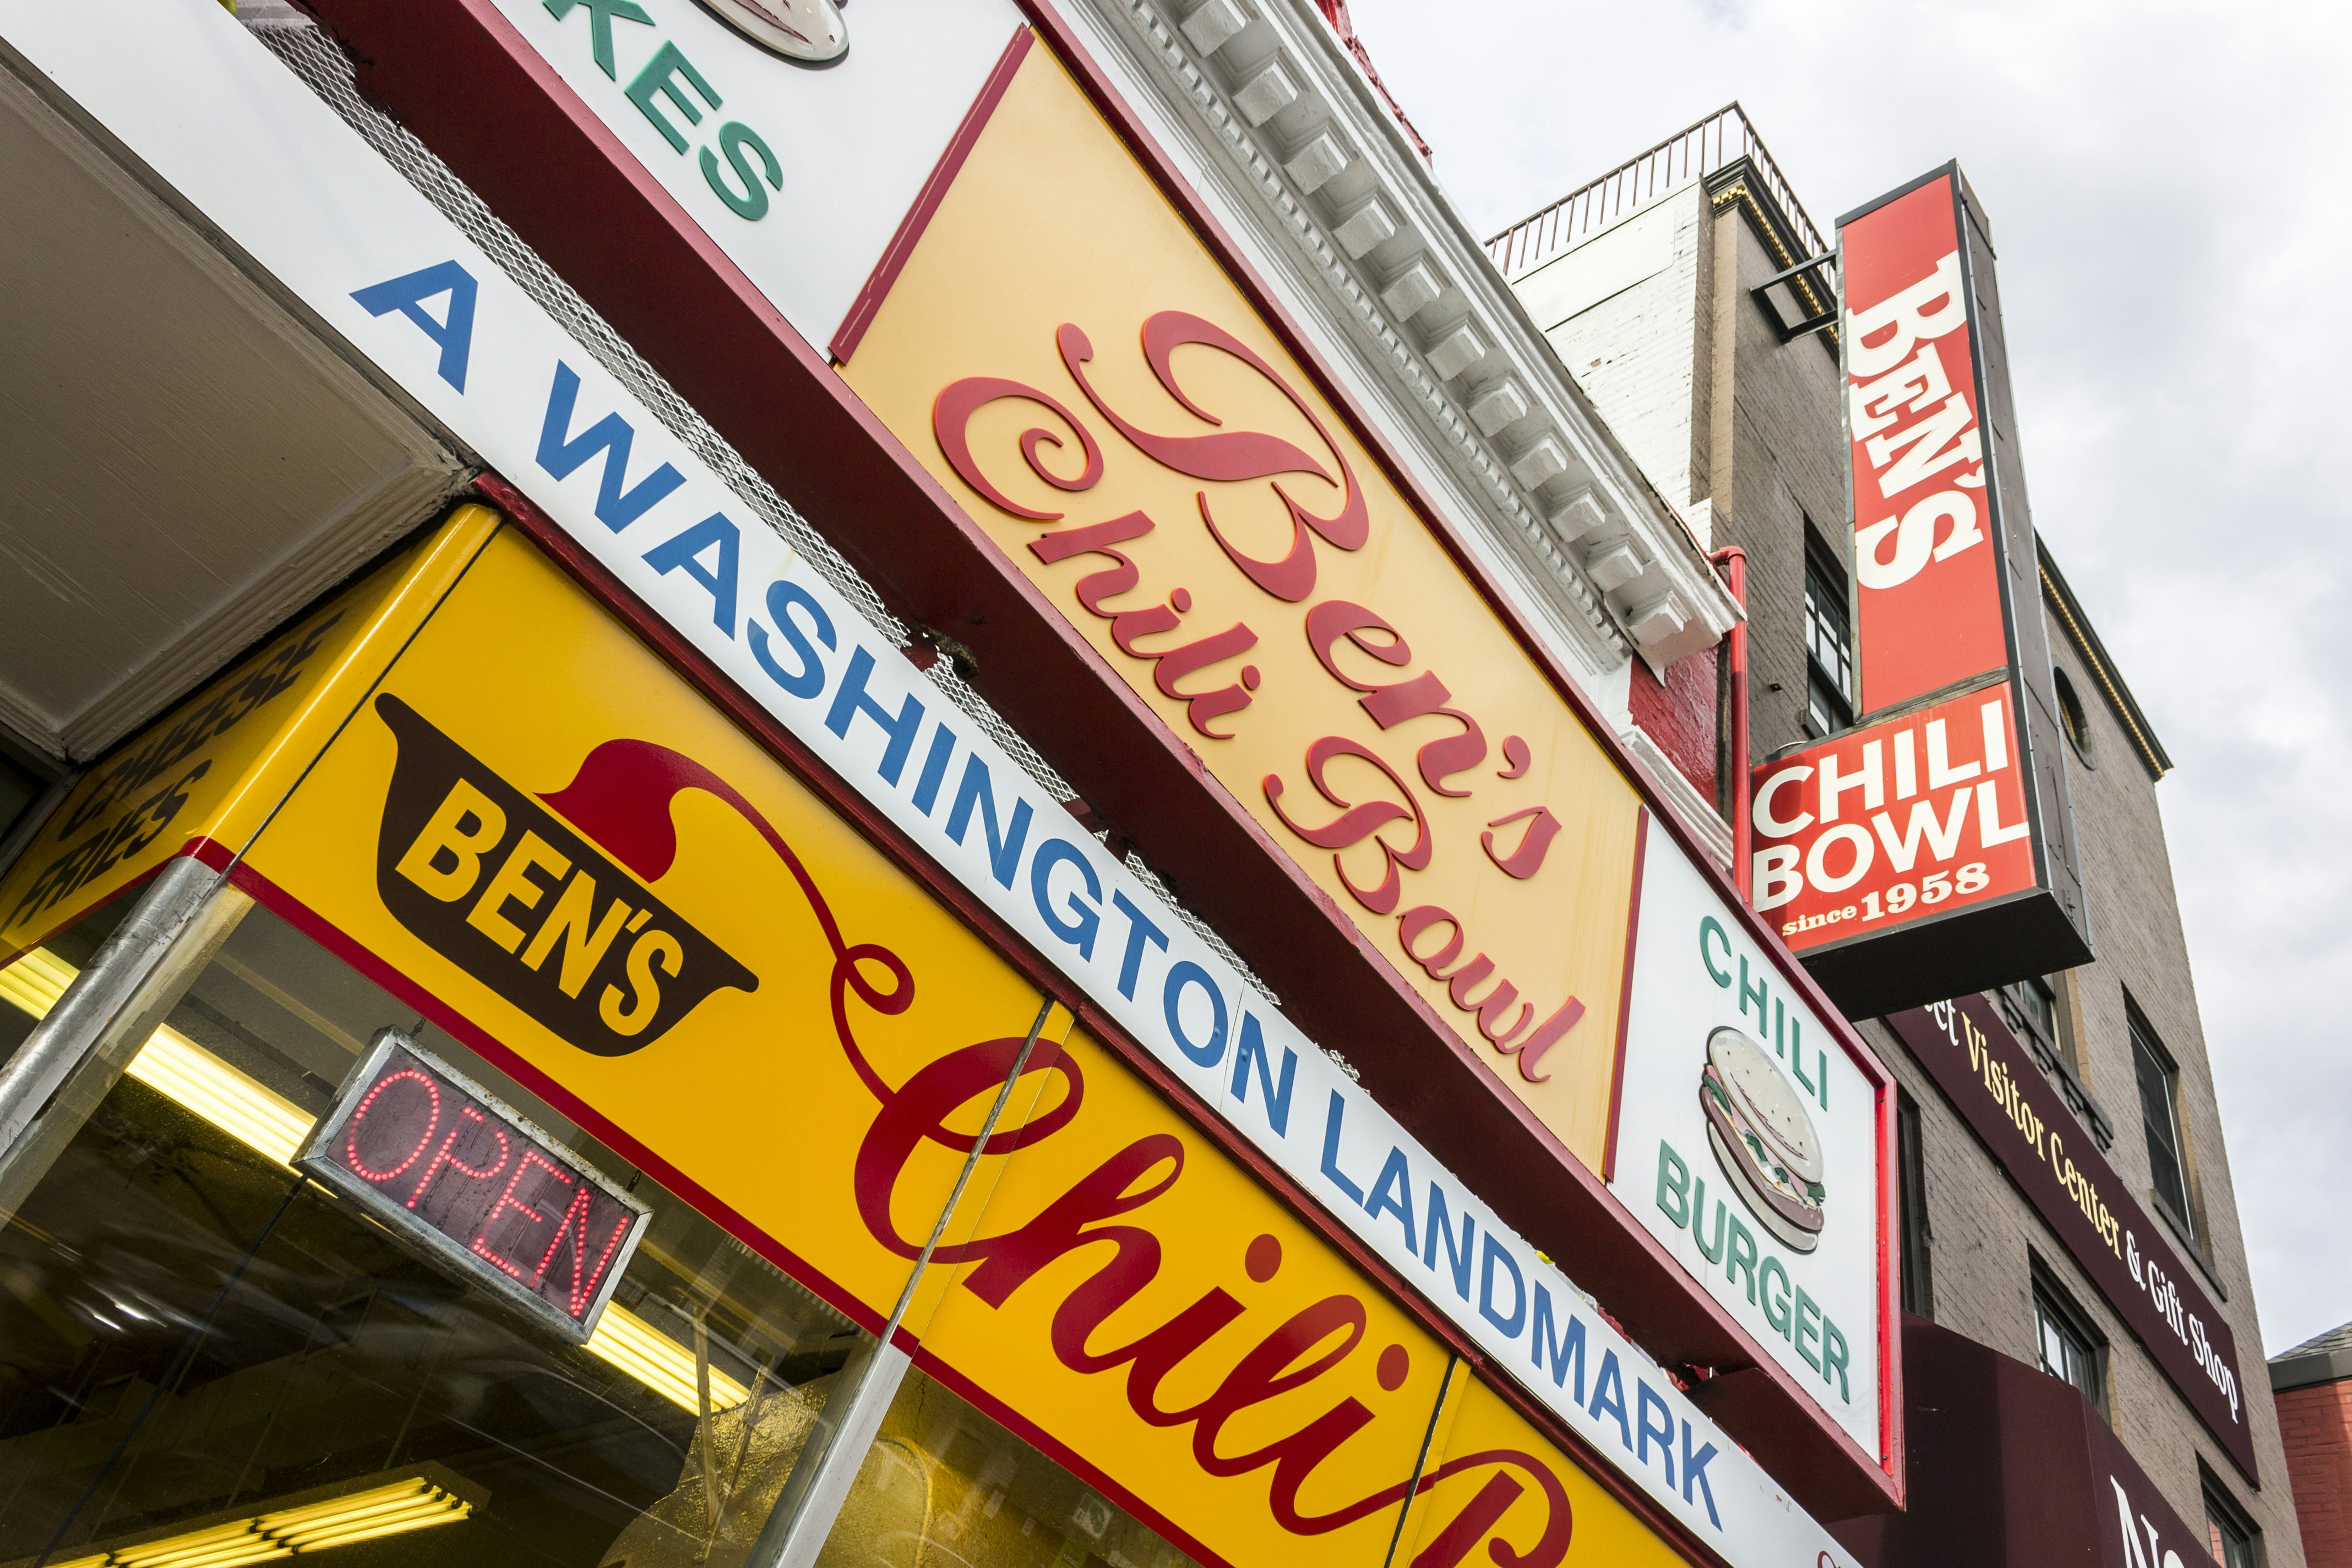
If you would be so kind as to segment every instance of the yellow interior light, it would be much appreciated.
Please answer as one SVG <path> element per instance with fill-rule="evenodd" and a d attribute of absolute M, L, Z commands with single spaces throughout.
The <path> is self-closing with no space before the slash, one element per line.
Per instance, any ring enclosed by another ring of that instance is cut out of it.
<path fill-rule="evenodd" d="M 38 1019 L 47 1016 L 79 971 L 43 949 L 34 949 L 0 972 L 0 997 Z"/>
<path fill-rule="evenodd" d="M 316 1124 L 313 1117 L 166 1025 L 157 1028 L 127 1069 L 128 1074 L 216 1125 L 273 1161 L 289 1165 Z M 693 1353 L 616 1302 L 610 1302 L 585 1348 L 692 1414 L 700 1411 Z M 136 1568 L 239 1568 L 310 1547 L 271 1548 L 225 1525 L 233 1534 L 214 1542 L 215 1531 L 175 1539 L 170 1544 L 184 1557 L 139 1556 Z M 44 1017 L 79 971 L 43 949 L 36 949 L 0 972 L 0 997 L 37 1018 Z M 750 1398 L 746 1386 L 714 1365 L 709 1371 L 713 1411 L 735 1409 Z M 111 1559 L 89 1558 L 57 1568 L 98 1568 Z M 400 1523 L 373 1531 L 380 1534 L 420 1526 Z M 160 1544 L 135 1549 L 143 1555 L 161 1549 Z M 343 1500 L 331 1506 L 344 1509 L 354 1500 Z"/>
<path fill-rule="evenodd" d="M 236 1568 L 364 1541 L 455 1522 L 469 1515 L 474 1505 L 421 1475 L 336 1498 L 84 1556 L 56 1568 Z"/>
<path fill-rule="evenodd" d="M 609 1302 L 585 1348 L 692 1414 L 700 1413 L 694 1354 L 616 1302 Z M 749 1400 L 749 1389 L 714 1365 L 709 1368 L 710 1402 L 713 1412 L 730 1410 Z"/>
<path fill-rule="evenodd" d="M 200 1115 L 273 1161 L 289 1165 L 316 1120 L 302 1110 L 166 1025 L 156 1029 L 126 1070 L 129 1075 Z M 44 949 L 36 949 L 0 972 L 0 996 L 37 1019 L 45 1016 L 79 971 Z M 217 1565 L 187 1564 L 184 1568 L 214 1568 Z"/>

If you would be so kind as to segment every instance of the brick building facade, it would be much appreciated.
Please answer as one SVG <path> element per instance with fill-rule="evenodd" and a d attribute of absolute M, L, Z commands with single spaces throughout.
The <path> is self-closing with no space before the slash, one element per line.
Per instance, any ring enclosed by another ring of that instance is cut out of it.
<path fill-rule="evenodd" d="M 2352 1563 L 2352 1324 L 2347 1324 L 2284 1352 L 2269 1363 L 2270 1383 L 2274 1395 L 2306 1562 L 2314 1568 L 2346 1568 Z"/>
<path fill-rule="evenodd" d="M 1751 751 L 1738 773 L 1853 722 L 1855 686 L 1820 623 L 1851 626 L 1852 539 L 1840 354 L 1824 305 L 1828 271 L 1790 272 L 1833 254 L 1736 107 L 1495 239 L 1489 246 L 1534 321 L 1650 475 L 1713 550 L 1735 545 L 1746 554 Z M 2004 988 L 1995 999 L 2081 1126 L 2154 1215 L 2246 1348 L 2260 1344 L 2251 1279 L 2156 788 L 2170 762 L 2042 540 L 2042 613 L 2069 735 L 2064 761 L 2097 961 Z M 2243 1532 L 2261 1560 L 2285 1568 L 2302 1558 L 2278 1416 L 2257 1388 L 2247 1413 L 2260 1458 L 2252 1479 L 2228 1459 L 2158 1363 L 1895 1033 L 1875 1019 L 1860 1026 L 1901 1079 L 1917 1131 L 1906 1205 L 1907 1310 L 2029 1366 L 2065 1360 L 2059 1330 L 2082 1350 L 2073 1382 L 2191 1531 Z M 2140 1085 L 2149 1059 L 2169 1074 L 2179 1201 L 2156 1168 L 2168 1146 L 2149 1130 Z"/>

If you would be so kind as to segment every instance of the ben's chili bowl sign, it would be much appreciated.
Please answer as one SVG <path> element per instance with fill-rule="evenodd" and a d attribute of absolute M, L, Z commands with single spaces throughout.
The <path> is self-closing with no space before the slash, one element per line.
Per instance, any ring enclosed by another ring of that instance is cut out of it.
<path fill-rule="evenodd" d="M 1640 795 L 1352 429 L 1045 48 L 1024 58 L 842 374 L 852 388 L 938 476 L 1024 573 L 1429 1007 L 1588 1167 L 1599 1167 L 1609 1114 Z"/>
<path fill-rule="evenodd" d="M 1997 684 L 1830 738 L 1754 770 L 1755 904 L 1799 952 L 2029 891 L 2037 884 L 2034 852 L 2025 805 L 2012 685 L 2005 678 Z"/>

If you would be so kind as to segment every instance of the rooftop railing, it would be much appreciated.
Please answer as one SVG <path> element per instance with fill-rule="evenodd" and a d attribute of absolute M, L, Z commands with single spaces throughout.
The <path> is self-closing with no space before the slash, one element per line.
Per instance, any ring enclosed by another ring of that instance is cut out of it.
<path fill-rule="evenodd" d="M 1507 278 L 1516 276 L 1692 179 L 1711 174 L 1744 157 L 1751 163 L 1767 196 L 1791 227 L 1804 255 L 1787 258 L 1791 263 L 1822 254 L 1829 247 L 1737 100 L 1488 239 L 1486 246 L 1496 265 Z"/>

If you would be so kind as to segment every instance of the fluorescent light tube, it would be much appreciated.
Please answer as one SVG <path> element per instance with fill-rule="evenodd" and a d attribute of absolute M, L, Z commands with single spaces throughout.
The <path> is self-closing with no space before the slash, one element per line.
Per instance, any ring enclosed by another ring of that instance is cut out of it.
<path fill-rule="evenodd" d="M 618 1303 L 610 1302 L 585 1348 L 625 1372 L 688 1412 L 699 1415 L 700 1405 L 693 1353 Z M 730 1410 L 749 1400 L 749 1389 L 714 1365 L 709 1368 L 710 1403 L 713 1412 Z"/>
<path fill-rule="evenodd" d="M 88 1555 L 55 1568 L 236 1568 L 340 1545 L 456 1522 L 469 1515 L 473 1504 L 420 1476 L 314 1503 Z"/>
<path fill-rule="evenodd" d="M 273 1161 L 289 1165 L 313 1125 L 314 1119 L 292 1103 L 203 1048 L 166 1025 L 156 1029 L 126 1070 L 128 1074 L 191 1110 Z M 0 996 L 37 1019 L 45 1016 L 79 972 L 45 949 L 36 949 L 0 973 Z"/>

